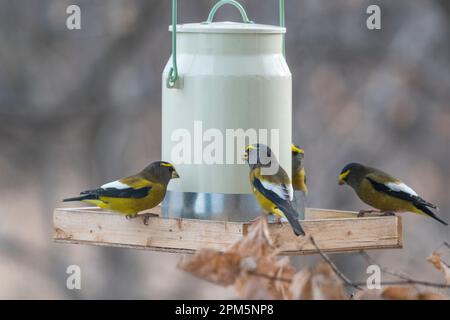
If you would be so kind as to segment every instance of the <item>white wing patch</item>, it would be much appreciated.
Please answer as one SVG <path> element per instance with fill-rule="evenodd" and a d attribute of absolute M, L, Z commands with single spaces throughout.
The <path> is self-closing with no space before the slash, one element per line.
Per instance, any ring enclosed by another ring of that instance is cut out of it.
<path fill-rule="evenodd" d="M 286 200 L 292 201 L 293 199 L 293 189 L 291 184 L 287 185 L 278 185 L 265 181 L 261 181 L 261 183 L 265 189 L 269 190 L 273 192 L 278 195 L 281 199 Z"/>
<path fill-rule="evenodd" d="M 405 184 L 401 182 L 398 183 L 390 182 L 386 184 L 387 187 L 394 191 L 400 192 L 404 192 L 414 196 L 418 196 L 418 194 L 411 188 Z"/>
<path fill-rule="evenodd" d="M 287 185 L 286 186 L 286 187 L 288 191 L 289 196 L 289 200 L 292 201 L 294 200 L 294 193 L 293 188 L 291 184 Z"/>
<path fill-rule="evenodd" d="M 100 187 L 103 189 L 109 189 L 107 188 L 117 189 L 119 190 L 131 188 L 128 185 L 121 182 L 117 180 L 118 181 L 115 181 L 105 184 Z"/>

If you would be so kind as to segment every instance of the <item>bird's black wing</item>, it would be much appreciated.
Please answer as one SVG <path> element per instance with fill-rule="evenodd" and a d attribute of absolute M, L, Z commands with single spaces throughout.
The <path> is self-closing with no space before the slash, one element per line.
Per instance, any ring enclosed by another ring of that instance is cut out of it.
<path fill-rule="evenodd" d="M 97 196 L 97 198 L 101 196 L 105 197 L 122 198 L 130 198 L 137 199 L 146 197 L 149 193 L 152 188 L 150 185 L 146 187 L 138 188 L 139 189 L 129 188 L 122 189 L 112 188 L 100 188 L 92 190 L 85 191 L 80 194 L 86 195 Z"/>
<path fill-rule="evenodd" d="M 282 198 L 276 193 L 272 191 L 265 188 L 259 179 L 255 177 L 253 181 L 253 184 L 256 189 L 265 197 L 269 200 L 277 205 L 281 205 L 288 200 Z"/>
<path fill-rule="evenodd" d="M 258 178 L 254 177 L 253 186 L 266 198 L 276 205 L 284 214 L 293 229 L 294 233 L 298 236 L 301 235 L 305 235 L 304 231 L 296 217 L 298 214 L 292 206 L 290 200 L 283 199 L 276 193 L 270 190 L 266 189 Z M 286 191 L 287 197 L 288 195 L 288 191 Z"/>
<path fill-rule="evenodd" d="M 150 186 L 144 187 L 136 189 L 130 188 L 121 189 L 111 188 L 100 188 L 91 190 L 87 190 L 80 193 L 80 196 L 71 198 L 64 199 L 63 202 L 81 201 L 88 200 L 99 200 L 102 195 L 102 197 L 121 198 L 138 199 L 146 197 L 149 193 L 152 188 Z"/>
<path fill-rule="evenodd" d="M 366 178 L 377 191 L 382 192 L 396 198 L 410 202 L 411 202 L 415 205 L 420 205 L 436 209 L 438 208 L 434 205 L 426 201 L 420 197 L 407 192 L 398 190 L 394 190 L 390 188 L 384 184 L 376 181 L 370 177 L 366 177 Z"/>
<path fill-rule="evenodd" d="M 365 177 L 377 191 L 382 192 L 396 198 L 404 200 L 409 202 L 418 209 L 425 214 L 445 225 L 448 225 L 448 223 L 439 218 L 436 214 L 429 209 L 430 207 L 434 209 L 438 209 L 436 206 L 426 201 L 420 197 L 416 195 L 404 191 L 398 190 L 394 190 L 390 188 L 384 184 L 376 181 L 369 177 Z"/>

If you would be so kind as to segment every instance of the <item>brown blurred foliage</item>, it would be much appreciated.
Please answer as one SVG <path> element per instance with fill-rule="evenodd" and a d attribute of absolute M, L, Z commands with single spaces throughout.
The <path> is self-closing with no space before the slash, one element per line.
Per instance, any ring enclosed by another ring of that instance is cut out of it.
<path fill-rule="evenodd" d="M 267 218 L 261 218 L 251 226 L 248 233 L 225 252 L 210 250 L 200 250 L 192 258 L 180 260 L 178 267 L 202 279 L 224 286 L 234 285 L 236 292 L 241 299 L 265 300 L 282 299 L 293 300 L 345 300 L 349 299 L 366 300 L 449 300 L 447 296 L 442 293 L 418 287 L 414 280 L 407 286 L 385 286 L 381 289 L 363 289 L 352 284 L 351 289 L 359 289 L 351 294 L 341 279 L 342 275 L 334 272 L 333 267 L 328 261 L 322 262 L 313 267 L 303 269 L 297 272 L 296 268 L 292 266 L 289 257 L 277 258 L 279 251 L 272 245 L 272 241 L 268 233 Z M 438 252 L 434 252 L 429 260 L 437 269 L 443 271 L 448 283 L 448 266 L 442 261 Z"/>

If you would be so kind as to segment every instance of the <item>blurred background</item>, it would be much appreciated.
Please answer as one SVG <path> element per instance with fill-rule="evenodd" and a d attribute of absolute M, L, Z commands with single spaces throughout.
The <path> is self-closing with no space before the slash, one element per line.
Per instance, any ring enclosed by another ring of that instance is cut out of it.
<path fill-rule="evenodd" d="M 142 0 L 0 0 L 0 298 L 85 298 L 139 298 L 235 298 L 233 288 L 224 289 L 204 282 L 176 269 L 178 255 L 121 249 L 56 244 L 52 242 L 52 208 L 63 206 L 60 199 L 137 171 L 160 157 L 161 72 L 170 55 L 170 1 Z M 349 188 L 337 188 L 337 176 L 346 162 L 357 161 L 379 167 L 400 177 L 430 201 L 439 204 L 442 218 L 450 221 L 450 19 L 450 2 L 445 0 L 364 1 L 360 0 L 287 0 L 287 60 L 293 75 L 294 139 L 305 149 L 310 193 L 307 206 L 351 210 L 366 208 Z M 405 242 L 403 250 L 374 251 L 370 253 L 381 264 L 409 273 L 416 278 L 441 281 L 441 275 L 424 260 L 443 240 L 450 240 L 450 230 L 432 220 L 406 214 L 404 221 Z M 251 19 L 258 23 L 278 24 L 278 2 L 274 0 L 244 0 L 244 4 Z M 215 0 L 179 0 L 179 22 L 203 22 Z M 356 254 L 333 255 L 340 269 L 354 279 L 365 279 L 364 261 Z M 376 3 L 382 8 L 382 31 L 369 31 L 366 27 L 366 7 Z M 66 267 L 72 264 L 80 265 L 82 272 L 82 290 L 66 290 Z M 66 28 L 66 7 L 74 3 L 81 7 L 82 30 L 70 31 Z M 239 20 L 238 13 L 233 8 L 222 8 L 216 20 Z M 318 261 L 317 257 L 294 257 L 295 264 L 300 268 Z"/>

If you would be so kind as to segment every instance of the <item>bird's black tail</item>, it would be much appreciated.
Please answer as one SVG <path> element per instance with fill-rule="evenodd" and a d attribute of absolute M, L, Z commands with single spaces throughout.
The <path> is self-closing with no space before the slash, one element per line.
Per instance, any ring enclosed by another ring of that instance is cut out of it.
<path fill-rule="evenodd" d="M 98 196 L 91 194 L 85 194 L 87 195 L 83 195 L 76 197 L 71 198 L 63 199 L 63 202 L 83 201 L 84 200 L 93 200 L 98 199 Z"/>
<path fill-rule="evenodd" d="M 279 208 L 283 213 L 287 219 L 291 226 L 296 236 L 303 236 L 306 234 L 305 233 L 299 222 L 297 218 L 295 218 L 299 215 L 297 214 L 292 206 L 293 205 L 284 205 L 279 207 Z"/>
<path fill-rule="evenodd" d="M 419 204 L 415 204 L 415 207 L 420 210 L 427 215 L 445 225 L 448 226 L 448 223 L 439 218 L 436 214 L 429 209 L 427 204 L 425 203 L 417 203 Z M 434 208 L 438 208 L 436 206 L 432 205 L 430 205 Z"/>

